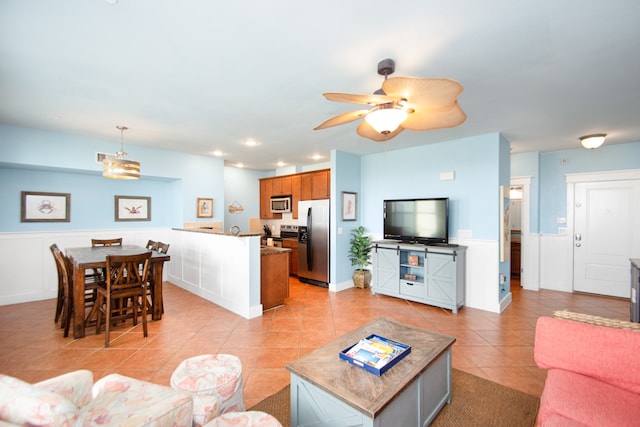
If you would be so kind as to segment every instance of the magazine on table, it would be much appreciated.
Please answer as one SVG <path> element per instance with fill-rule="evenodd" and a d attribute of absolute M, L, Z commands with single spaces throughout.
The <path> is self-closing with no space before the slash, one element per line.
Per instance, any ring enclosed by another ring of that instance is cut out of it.
<path fill-rule="evenodd" d="M 411 351 L 411 347 L 405 344 L 400 343 L 374 334 L 362 339 L 352 346 L 340 353 L 340 358 L 376 374 L 380 375 Z"/>

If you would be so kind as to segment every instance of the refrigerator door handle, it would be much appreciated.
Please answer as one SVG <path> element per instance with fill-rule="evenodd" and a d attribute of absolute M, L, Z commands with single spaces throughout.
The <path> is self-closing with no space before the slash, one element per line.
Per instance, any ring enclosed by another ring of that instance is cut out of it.
<path fill-rule="evenodd" d="M 307 213 L 307 243 L 306 247 L 307 255 L 307 270 L 311 272 L 313 268 L 312 245 L 313 242 L 312 237 L 312 209 L 313 208 L 309 207 Z"/>

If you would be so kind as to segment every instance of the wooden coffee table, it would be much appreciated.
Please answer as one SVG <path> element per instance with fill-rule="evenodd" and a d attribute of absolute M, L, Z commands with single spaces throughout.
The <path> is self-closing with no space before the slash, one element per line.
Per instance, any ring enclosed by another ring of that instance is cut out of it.
<path fill-rule="evenodd" d="M 450 403 L 452 391 L 451 350 L 455 338 L 385 319 L 380 318 L 349 333 L 287 365 L 291 375 L 291 426 L 305 425 L 394 426 L 425 426 L 431 422 L 446 403 Z M 381 376 L 373 374 L 338 358 L 340 352 L 371 334 L 376 334 L 411 346 L 411 352 Z"/>

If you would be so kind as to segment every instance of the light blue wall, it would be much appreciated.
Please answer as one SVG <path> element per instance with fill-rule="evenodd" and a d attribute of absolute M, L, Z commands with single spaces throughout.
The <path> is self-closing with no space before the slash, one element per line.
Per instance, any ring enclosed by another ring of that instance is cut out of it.
<path fill-rule="evenodd" d="M 557 234 L 558 228 L 557 218 L 566 218 L 566 174 L 635 169 L 640 168 L 640 142 L 623 144 L 606 145 L 594 150 L 588 150 L 581 148 L 551 152 L 537 153 L 523 153 L 512 156 L 512 176 L 533 176 L 532 185 L 539 181 L 539 196 L 533 192 L 537 189 L 533 187 L 531 196 L 532 204 L 539 203 L 539 220 L 533 215 L 531 221 L 531 233 L 538 231 L 542 234 Z M 539 157 L 539 172 L 536 174 L 536 157 Z M 532 214 L 536 212 L 532 206 Z"/>
<path fill-rule="evenodd" d="M 499 132 L 483 135 L 377 154 L 362 156 L 361 203 L 362 224 L 369 231 L 382 235 L 383 231 L 382 204 L 385 199 L 433 197 L 450 197 L 449 237 L 455 237 L 458 230 L 471 230 L 473 239 L 498 240 L 499 228 L 499 204 L 500 146 L 501 140 Z M 450 181 L 440 181 L 440 172 L 455 172 L 455 179 Z"/>
<path fill-rule="evenodd" d="M 228 230 L 234 225 L 239 226 L 243 232 L 249 231 L 249 218 L 259 218 L 260 214 L 260 188 L 259 179 L 273 175 L 268 171 L 260 171 L 231 167 L 225 167 L 225 198 L 224 202 L 217 203 L 216 210 L 224 211 L 224 229 Z M 245 209 L 239 213 L 230 213 L 227 207 L 236 201 Z"/>
<path fill-rule="evenodd" d="M 351 280 L 354 268 L 348 258 L 350 248 L 351 230 L 359 226 L 362 215 L 361 202 L 362 197 L 361 188 L 361 157 L 353 154 L 334 150 L 332 154 L 332 162 L 331 166 L 332 174 L 331 180 L 332 208 L 332 235 L 331 250 L 335 255 L 335 264 L 331 266 L 331 283 L 339 283 Z M 342 221 L 342 193 L 345 191 L 357 193 L 358 200 L 357 207 L 357 221 Z"/>
<path fill-rule="evenodd" d="M 95 162 L 96 152 L 115 153 L 120 147 L 119 141 L 104 141 L 67 134 L 0 125 L 0 141 L 2 148 L 0 164 L 3 179 L 0 183 L 0 194 L 9 208 L 0 211 L 0 231 L 24 231 L 165 226 L 180 227 L 186 221 L 196 221 L 196 197 L 212 197 L 216 200 L 224 201 L 224 163 L 219 159 L 136 146 L 125 146 L 128 157 L 141 162 L 142 178 L 136 181 L 123 181 L 101 178 L 101 164 Z M 20 195 L 21 190 L 70 193 L 72 203 L 70 223 L 19 223 Z M 152 196 L 152 222 L 123 223 L 114 221 L 114 195 Z M 222 211 L 217 211 L 213 220 L 223 221 Z"/>
<path fill-rule="evenodd" d="M 146 227 L 171 227 L 177 225 L 174 221 L 177 212 L 171 209 L 172 201 L 180 197 L 180 187 L 177 181 L 169 182 L 154 180 L 121 181 L 111 182 L 99 176 L 79 173 L 0 167 L 0 200 L 8 201 L 0 211 L 0 232 L 59 230 L 80 230 Z M 70 222 L 45 223 L 41 222 L 20 222 L 20 209 L 21 191 L 29 191 L 67 193 L 71 194 Z M 138 196 L 151 196 L 151 222 L 115 222 L 115 195 Z"/>

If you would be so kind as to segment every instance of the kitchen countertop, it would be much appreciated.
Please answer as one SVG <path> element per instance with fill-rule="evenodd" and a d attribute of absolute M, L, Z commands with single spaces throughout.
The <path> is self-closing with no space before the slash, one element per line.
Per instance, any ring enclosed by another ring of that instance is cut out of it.
<path fill-rule="evenodd" d="M 200 233 L 211 234 L 230 236 L 241 237 L 251 237 L 255 236 L 259 237 L 262 236 L 262 233 L 241 232 L 235 235 L 230 232 L 226 231 L 224 232 L 210 229 L 200 228 L 171 228 L 174 230 Z"/>
<path fill-rule="evenodd" d="M 271 255 L 288 252 L 292 252 L 292 250 L 288 248 L 273 247 L 261 246 L 261 255 Z"/>

